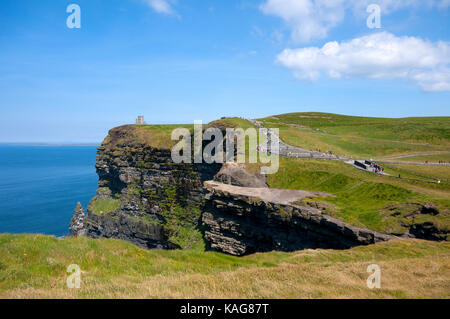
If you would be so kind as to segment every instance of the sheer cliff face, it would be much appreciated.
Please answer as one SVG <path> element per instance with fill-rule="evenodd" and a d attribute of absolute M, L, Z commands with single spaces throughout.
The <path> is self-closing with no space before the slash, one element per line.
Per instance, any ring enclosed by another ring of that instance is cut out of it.
<path fill-rule="evenodd" d="M 172 162 L 170 148 L 172 143 L 165 134 L 159 135 L 157 131 L 144 127 L 130 125 L 112 129 L 98 150 L 96 167 L 99 178 L 97 194 L 91 201 L 86 220 L 88 237 L 112 237 L 127 240 L 146 248 L 174 248 L 196 244 L 201 238 L 201 234 L 196 228 L 199 222 L 204 199 L 202 181 L 211 178 L 221 168 L 213 165 L 176 164 Z M 183 238 L 180 233 L 193 238 Z"/>
<path fill-rule="evenodd" d="M 204 164 L 177 164 L 172 162 L 170 132 L 173 127 L 128 125 L 112 129 L 98 150 L 96 167 L 99 178 L 97 194 L 91 201 L 84 218 L 81 207 L 77 207 L 71 229 L 73 234 L 94 237 L 116 238 L 126 240 L 145 248 L 205 248 L 236 255 L 243 255 L 259 251 L 282 250 L 287 251 L 308 248 L 347 248 L 357 245 L 363 245 L 392 238 L 368 230 L 355 228 L 323 214 L 318 209 L 291 205 L 302 197 L 318 195 L 304 191 L 268 189 L 262 176 L 253 176 L 238 165 Z"/>

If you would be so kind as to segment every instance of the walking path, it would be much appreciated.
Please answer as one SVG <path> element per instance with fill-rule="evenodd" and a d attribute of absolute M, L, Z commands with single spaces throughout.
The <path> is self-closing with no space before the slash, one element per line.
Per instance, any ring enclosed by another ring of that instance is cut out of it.
<path fill-rule="evenodd" d="M 276 134 L 266 128 L 259 122 L 255 120 L 248 120 L 254 125 L 261 129 L 264 129 L 263 132 L 267 138 L 269 147 L 270 149 L 270 141 L 273 140 L 278 141 L 279 149 L 277 153 L 275 150 L 269 150 L 274 154 L 278 153 L 281 156 L 289 157 L 294 158 L 304 158 L 325 159 L 334 160 L 347 161 L 349 158 L 342 158 L 338 156 L 325 153 L 312 151 L 290 145 L 282 141 L 278 134 Z M 263 152 L 267 152 L 266 145 L 259 145 L 259 150 Z"/>
<path fill-rule="evenodd" d="M 282 141 L 278 135 L 270 131 L 261 124 L 261 122 L 251 119 L 247 120 L 257 127 L 265 130 L 263 131 L 269 142 L 269 146 L 271 139 L 278 140 L 279 146 L 278 155 L 293 158 L 302 158 L 325 159 L 343 161 L 360 169 L 358 166 L 354 165 L 354 161 L 348 158 L 340 157 L 337 155 L 332 155 L 325 153 L 312 151 L 290 145 Z M 450 166 L 450 163 L 431 163 L 419 162 L 397 161 L 390 161 L 391 159 L 430 155 L 450 153 L 450 152 L 440 151 L 435 152 L 417 153 L 386 157 L 375 161 L 380 164 L 414 165 L 433 166 Z M 263 152 L 267 151 L 265 145 L 259 145 L 259 150 Z M 276 153 L 275 150 L 269 150 L 273 153 Z"/>
<path fill-rule="evenodd" d="M 380 158 L 377 162 L 385 164 L 409 165 L 434 166 L 450 166 L 450 163 L 444 163 L 422 162 L 400 161 L 393 161 L 391 160 L 406 158 L 410 157 L 425 156 L 436 155 L 449 154 L 450 152 L 446 151 L 437 151 L 433 152 L 421 152 L 399 155 L 395 156 L 391 156 Z"/>

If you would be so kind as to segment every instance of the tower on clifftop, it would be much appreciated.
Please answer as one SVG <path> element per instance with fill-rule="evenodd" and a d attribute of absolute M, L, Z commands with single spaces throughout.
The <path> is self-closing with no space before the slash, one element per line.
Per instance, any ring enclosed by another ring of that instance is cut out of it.
<path fill-rule="evenodd" d="M 136 125 L 145 125 L 146 123 L 144 120 L 144 116 L 138 116 L 136 120 Z"/>

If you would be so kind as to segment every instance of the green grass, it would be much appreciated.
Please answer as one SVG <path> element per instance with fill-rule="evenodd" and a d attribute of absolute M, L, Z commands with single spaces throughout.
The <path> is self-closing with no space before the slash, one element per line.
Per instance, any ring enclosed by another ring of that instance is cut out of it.
<path fill-rule="evenodd" d="M 431 184 L 423 181 L 400 179 L 396 177 L 383 176 L 358 170 L 352 166 L 342 162 L 321 160 L 284 158 L 280 157 L 280 170 L 275 174 L 267 176 L 267 183 L 272 188 L 309 190 L 326 192 L 335 195 L 334 197 L 315 198 L 310 200 L 331 204 L 332 209 L 327 210 L 327 213 L 354 225 L 368 228 L 383 232 L 388 232 L 401 229 L 405 230 L 405 219 L 401 217 L 395 218 L 387 218 L 382 212 L 385 207 L 392 204 L 399 205 L 409 202 L 416 203 L 431 203 L 437 205 L 441 212 L 438 216 L 427 215 L 424 219 L 439 225 L 445 229 L 449 228 L 450 222 L 449 218 L 450 212 L 450 185 L 446 183 L 436 184 Z"/>
<path fill-rule="evenodd" d="M 363 157 L 368 158 L 417 152 L 448 151 L 450 147 L 450 117 L 402 118 L 398 119 L 378 118 L 372 118 L 340 115 L 324 113 L 289 113 L 260 119 L 266 127 L 280 127 L 280 136 L 286 143 L 313 150 L 319 148 L 323 151 L 333 150 L 334 153 L 343 156 Z"/>
<path fill-rule="evenodd" d="M 409 162 L 424 163 L 426 160 L 430 163 L 439 163 L 439 161 L 444 161 L 445 163 L 449 163 L 450 161 L 450 152 L 441 152 L 443 153 L 439 153 L 427 155 L 422 155 L 412 156 L 397 158 L 387 159 L 387 160 L 395 162 Z"/>
<path fill-rule="evenodd" d="M 415 240 L 401 240 L 345 250 L 308 250 L 290 253 L 277 252 L 261 253 L 243 257 L 235 257 L 219 253 L 190 250 L 144 250 L 124 241 L 109 239 L 70 238 L 58 239 L 52 236 L 36 235 L 19 235 L 1 234 L 0 242 L 0 298 L 341 298 L 345 297 L 364 298 L 449 298 L 449 294 L 450 244 Z M 367 266 L 373 263 L 379 264 L 382 270 L 382 289 L 372 290 L 366 288 Z M 81 273 L 81 289 L 70 289 L 66 287 L 67 267 L 71 264 L 80 265 Z"/>
<path fill-rule="evenodd" d="M 113 148 L 118 145 L 120 146 L 125 145 L 131 146 L 140 145 L 144 145 L 155 148 L 167 150 L 172 149 L 170 148 L 178 142 L 171 139 L 172 131 L 178 128 L 183 128 L 188 129 L 192 134 L 193 130 L 193 124 L 170 124 L 166 125 L 127 125 L 115 128 L 110 130 L 116 134 L 111 135 L 111 133 L 105 138 L 102 144 L 102 147 L 109 148 Z"/>
<path fill-rule="evenodd" d="M 440 180 L 438 179 L 450 181 L 450 166 L 436 166 L 408 165 L 400 164 L 396 165 L 388 164 L 383 165 L 387 167 L 394 172 L 400 172 L 408 174 L 413 177 L 420 178 L 427 180 Z"/>
<path fill-rule="evenodd" d="M 244 119 L 236 117 L 224 117 L 224 118 L 212 122 L 207 125 L 209 126 L 218 125 L 219 127 L 234 128 L 241 128 L 245 130 L 249 128 L 255 128 L 255 126 L 250 122 Z"/>
<path fill-rule="evenodd" d="M 130 145 L 142 144 L 159 149 L 170 149 L 178 142 L 171 139 L 172 131 L 178 128 L 184 128 L 189 130 L 191 134 L 193 134 L 194 126 L 193 124 L 169 124 L 165 125 L 129 125 L 118 127 L 112 130 L 121 130 L 123 134 L 115 135 L 113 139 L 109 134 L 103 142 L 102 146 L 107 147 L 112 147 L 125 144 Z M 204 130 L 208 127 L 215 126 L 221 128 L 242 128 L 245 130 L 250 127 L 254 127 L 249 121 L 239 118 L 225 118 L 203 125 Z"/>
<path fill-rule="evenodd" d="M 90 211 L 96 214 L 106 214 L 114 211 L 120 208 L 121 206 L 121 202 L 119 199 L 105 198 L 100 198 L 94 197 L 91 201 L 89 205 L 90 206 L 89 211 Z"/>

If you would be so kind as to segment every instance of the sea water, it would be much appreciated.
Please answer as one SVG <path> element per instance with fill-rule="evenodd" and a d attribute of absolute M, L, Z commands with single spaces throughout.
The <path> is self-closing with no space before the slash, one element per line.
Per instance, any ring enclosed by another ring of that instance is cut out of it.
<path fill-rule="evenodd" d="M 15 145 L 0 145 L 0 233 L 38 233 L 62 236 L 69 234 L 69 224 L 75 207 L 78 200 L 86 208 L 89 201 L 95 194 L 98 179 L 95 170 L 96 146 L 37 146 Z"/>

